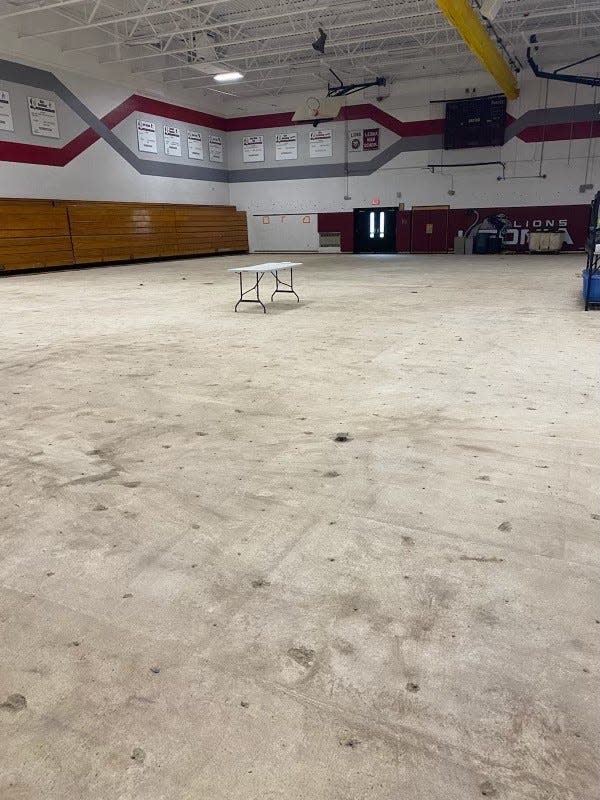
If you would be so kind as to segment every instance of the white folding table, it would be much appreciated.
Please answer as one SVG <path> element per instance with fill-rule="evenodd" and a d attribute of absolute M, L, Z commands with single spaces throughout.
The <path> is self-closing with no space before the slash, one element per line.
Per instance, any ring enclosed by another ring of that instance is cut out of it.
<path fill-rule="evenodd" d="M 239 274 L 240 292 L 240 297 L 235 306 L 234 310 L 237 311 L 238 306 L 242 303 L 259 303 L 262 307 L 265 314 L 267 309 L 260 299 L 259 292 L 259 284 L 266 273 L 271 273 L 275 278 L 276 283 L 275 288 L 271 296 L 271 302 L 277 293 L 287 293 L 294 294 L 298 302 L 301 300 L 295 291 L 293 285 L 293 268 L 303 264 L 300 262 L 268 262 L 252 266 L 237 268 L 232 268 L 227 271 Z M 245 291 L 243 289 L 243 273 L 255 273 L 256 280 L 253 286 Z M 288 284 L 279 277 L 279 272 L 285 270 L 290 270 L 290 279 Z M 256 292 L 256 298 L 245 299 L 245 296 L 252 292 Z M 280 288 L 280 286 L 286 287 L 288 288 Z"/>

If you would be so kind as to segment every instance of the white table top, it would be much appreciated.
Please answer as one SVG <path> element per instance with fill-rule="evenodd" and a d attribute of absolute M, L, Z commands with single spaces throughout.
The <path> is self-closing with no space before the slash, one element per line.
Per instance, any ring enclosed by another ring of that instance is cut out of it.
<path fill-rule="evenodd" d="M 293 268 L 302 265 L 302 262 L 268 262 L 256 265 L 238 268 L 231 268 L 227 270 L 235 273 L 248 272 L 260 273 L 271 272 L 276 272 L 280 270 Z"/>

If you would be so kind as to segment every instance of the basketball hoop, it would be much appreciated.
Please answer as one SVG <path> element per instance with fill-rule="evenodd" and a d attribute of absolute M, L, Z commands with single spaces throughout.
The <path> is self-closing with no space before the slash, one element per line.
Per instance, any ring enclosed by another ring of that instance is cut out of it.
<path fill-rule="evenodd" d="M 306 102 L 306 106 L 311 114 L 312 118 L 318 118 L 319 114 L 321 103 L 319 99 L 315 97 L 309 97 Z"/>

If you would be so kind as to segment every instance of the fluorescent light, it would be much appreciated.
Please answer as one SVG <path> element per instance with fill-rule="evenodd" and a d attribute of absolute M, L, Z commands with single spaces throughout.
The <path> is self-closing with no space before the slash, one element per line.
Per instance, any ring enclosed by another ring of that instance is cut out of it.
<path fill-rule="evenodd" d="M 221 73 L 214 75 L 214 80 L 218 82 L 224 83 L 237 81 L 242 79 L 245 76 L 241 73 L 236 71 Z"/>

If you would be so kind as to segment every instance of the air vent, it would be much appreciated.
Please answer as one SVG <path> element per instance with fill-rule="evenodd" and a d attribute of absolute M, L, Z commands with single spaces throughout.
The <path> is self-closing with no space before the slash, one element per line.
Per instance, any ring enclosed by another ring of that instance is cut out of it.
<path fill-rule="evenodd" d="M 319 248 L 335 248 L 339 249 L 341 244 L 341 234 L 338 232 L 328 232 L 324 233 L 319 233 Z"/>

